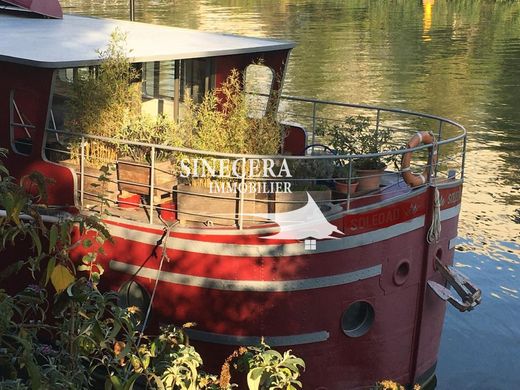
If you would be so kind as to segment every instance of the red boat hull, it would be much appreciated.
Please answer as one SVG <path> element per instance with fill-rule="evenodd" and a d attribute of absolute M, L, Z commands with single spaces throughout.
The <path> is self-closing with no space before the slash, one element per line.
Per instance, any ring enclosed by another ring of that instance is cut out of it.
<path fill-rule="evenodd" d="M 215 371 L 229 354 L 239 346 L 258 342 L 261 336 L 270 344 L 281 349 L 291 349 L 305 360 L 307 367 L 303 380 L 306 389 L 350 389 L 373 385 L 379 380 L 389 379 L 408 384 L 415 383 L 435 366 L 446 304 L 427 288 L 426 282 L 431 279 L 443 284 L 443 279 L 433 266 L 436 255 L 444 264 L 451 264 L 453 259 L 453 240 L 457 235 L 457 228 L 461 187 L 459 183 L 440 191 L 443 204 L 441 213 L 442 233 L 439 242 L 430 246 L 425 240 L 431 221 L 430 213 L 433 189 L 414 192 L 402 200 L 356 214 L 344 214 L 331 221 L 345 233 L 345 238 L 318 241 L 317 250 L 311 253 L 299 249 L 304 243 L 292 242 L 267 243 L 256 230 L 228 233 L 223 229 L 182 230 L 172 233 L 167 240 L 169 261 L 163 265 L 153 306 L 152 328 L 161 323 L 197 322 L 197 326 L 189 335 L 201 351 L 209 367 Z M 161 250 L 147 261 L 162 231 L 146 226 L 128 225 L 120 221 L 106 220 L 115 238 L 114 244 L 106 248 L 105 268 L 112 270 L 103 277 L 105 287 L 116 289 L 131 277 L 151 293 L 157 277 Z M 341 317 L 351 304 L 359 301 L 367 302 L 373 309 L 373 322 L 366 334 L 356 337 L 347 336 L 342 328 Z"/>

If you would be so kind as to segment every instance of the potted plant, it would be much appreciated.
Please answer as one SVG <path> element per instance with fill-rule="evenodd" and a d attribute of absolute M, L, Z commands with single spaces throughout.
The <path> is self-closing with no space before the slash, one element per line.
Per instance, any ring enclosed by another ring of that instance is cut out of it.
<path fill-rule="evenodd" d="M 289 161 L 289 166 L 292 178 L 289 181 L 291 185 L 291 192 L 280 192 L 276 193 L 271 197 L 274 202 L 269 211 L 279 213 L 293 211 L 306 205 L 308 199 L 307 192 L 319 206 L 331 200 L 331 189 L 334 166 L 333 161 L 328 159 L 299 159 Z"/>
<path fill-rule="evenodd" d="M 331 125 L 325 128 L 325 134 L 331 146 L 336 150 L 338 154 L 365 155 L 376 154 L 381 152 L 382 147 L 390 141 L 392 134 L 390 130 L 386 128 L 380 128 L 376 130 L 370 129 L 370 121 L 368 117 L 360 116 L 347 116 L 341 123 Z M 379 155 L 374 157 L 362 157 L 358 158 L 353 161 L 353 166 L 359 179 L 358 191 L 371 191 L 379 188 L 381 177 L 387 165 Z"/>
<path fill-rule="evenodd" d="M 155 204 L 161 203 L 165 199 L 170 201 L 173 187 L 176 183 L 175 165 L 170 160 L 170 155 L 160 150 L 156 151 L 154 158 L 154 190 L 152 195 L 150 188 L 152 173 L 152 151 L 150 147 L 138 145 L 132 145 L 125 143 L 117 144 L 117 166 L 118 186 L 121 194 L 135 194 L 146 197 L 155 196 Z M 140 142 L 167 146 L 182 146 L 182 138 L 179 128 L 173 121 L 163 116 L 154 117 L 147 115 L 142 115 L 128 125 L 122 128 L 115 134 L 115 138 L 123 140 L 139 140 Z"/>
<path fill-rule="evenodd" d="M 210 222 L 223 225 L 234 225 L 238 219 L 239 211 L 245 213 L 266 212 L 266 205 L 256 201 L 256 193 L 242 193 L 243 202 L 239 201 L 242 195 L 231 185 L 240 183 L 240 177 L 230 176 L 228 172 L 221 172 L 218 163 L 219 158 L 212 156 L 210 152 L 222 152 L 234 154 L 275 155 L 280 151 L 282 140 L 282 129 L 271 113 L 257 119 L 250 117 L 247 96 L 244 91 L 240 75 L 237 70 L 233 70 L 220 87 L 206 94 L 199 105 L 188 100 L 183 120 L 179 123 L 180 133 L 184 134 L 185 146 L 201 151 L 199 155 L 181 156 L 183 157 L 199 159 L 199 168 L 202 161 L 209 166 L 216 166 L 215 171 L 205 175 L 188 175 L 176 186 L 176 198 L 178 214 L 180 222 Z M 225 191 L 212 192 L 211 188 L 225 188 Z M 188 162 L 184 161 L 184 165 L 194 169 Z"/>
<path fill-rule="evenodd" d="M 125 127 L 136 120 L 140 116 L 141 100 L 141 90 L 137 70 L 130 65 L 126 55 L 126 41 L 125 34 L 117 30 L 111 34 L 111 39 L 106 49 L 98 51 L 101 61 L 99 68 L 79 71 L 74 78 L 65 116 L 65 128 L 84 134 L 108 137 L 114 137 Z M 100 187 L 95 187 L 100 168 L 117 160 L 117 145 L 108 142 L 89 140 L 82 149 L 79 139 L 69 143 L 70 159 L 66 161 L 60 162 L 78 171 L 84 171 L 84 191 L 93 193 L 97 196 L 107 197 L 111 201 L 115 201 L 117 194 L 117 186 L 115 178 L 110 177 L 106 184 L 111 191 L 101 193 Z"/>
<path fill-rule="evenodd" d="M 335 190 L 340 193 L 345 194 L 354 194 L 358 188 L 359 182 L 356 176 L 356 170 L 348 164 L 344 165 L 340 163 L 335 166 L 334 173 L 334 180 Z"/>

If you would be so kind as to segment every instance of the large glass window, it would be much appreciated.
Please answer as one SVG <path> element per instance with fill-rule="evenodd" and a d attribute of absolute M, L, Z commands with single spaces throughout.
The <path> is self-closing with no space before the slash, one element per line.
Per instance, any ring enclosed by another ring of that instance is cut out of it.
<path fill-rule="evenodd" d="M 246 92 L 250 109 L 250 116 L 255 117 L 262 117 L 266 114 L 274 79 L 274 73 L 272 69 L 264 65 L 258 64 L 252 64 L 247 67 L 245 73 L 245 92 Z"/>
<path fill-rule="evenodd" d="M 161 61 L 149 62 L 132 65 L 140 70 L 141 78 L 135 81 L 141 82 L 142 102 L 142 113 L 154 116 L 163 115 L 172 119 L 178 119 L 182 118 L 187 96 L 196 103 L 201 103 L 205 93 L 214 87 L 214 67 L 212 59 L 187 59 L 189 60 Z M 51 130 L 76 130 L 66 126 L 67 110 L 70 109 L 69 101 L 73 94 L 74 82 L 85 78 L 90 75 L 97 75 L 99 67 L 83 67 L 79 68 L 58 69 L 56 73 L 52 102 L 47 128 Z M 46 136 L 47 150 L 47 158 L 53 161 L 57 161 L 67 158 L 65 134 L 49 131 Z M 14 147 L 19 149 L 20 153 L 26 154 L 30 149 L 29 142 L 21 138 L 28 139 L 27 132 L 30 125 L 22 121 L 17 115 L 15 103 L 13 103 L 13 121 L 17 123 L 13 132 Z M 25 147 L 20 146 L 25 141 Z"/>
<path fill-rule="evenodd" d="M 181 61 L 181 91 L 183 92 L 181 96 L 181 101 L 184 101 L 184 98 L 189 97 L 196 103 L 200 103 L 203 99 L 204 95 L 211 87 L 211 62 L 207 59 L 193 59 L 191 60 L 187 60 Z"/>
<path fill-rule="evenodd" d="M 153 62 L 143 63 L 143 85 L 142 89 L 143 95 L 143 112 L 150 114 L 160 114 L 177 119 L 182 118 L 185 105 L 186 97 L 198 104 L 202 101 L 204 94 L 214 86 L 213 65 L 212 59 L 192 59 L 187 60 Z"/>

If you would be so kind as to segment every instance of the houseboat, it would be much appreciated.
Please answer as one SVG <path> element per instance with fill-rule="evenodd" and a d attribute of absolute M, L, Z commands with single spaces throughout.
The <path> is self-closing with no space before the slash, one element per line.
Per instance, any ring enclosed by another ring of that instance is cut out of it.
<path fill-rule="evenodd" d="M 446 118 L 403 110 L 285 96 L 280 94 L 293 42 L 219 34 L 140 23 L 61 14 L 55 2 L 41 9 L 29 9 L 25 1 L 0 1 L 0 115 L 0 146 L 10 152 L 5 164 L 16 179 L 36 170 L 50 178 L 47 220 L 72 213 L 100 214 L 114 239 L 97 260 L 105 268 L 100 287 L 120 291 L 123 303 L 139 306 L 144 314 L 149 312 L 148 324 L 197 322 L 188 334 L 210 367 L 220 364 L 238 346 L 256 344 L 263 338 L 269 346 L 291 350 L 307 362 L 303 380 L 304 389 L 337 390 L 367 388 L 386 378 L 408 385 L 433 383 L 447 301 L 461 311 L 471 310 L 480 302 L 480 291 L 452 267 L 464 177 L 465 127 Z M 276 115 L 283 137 L 278 153 L 264 155 L 211 151 L 96 135 L 67 127 L 68 103 L 76 80 L 98 73 L 103 60 L 98 53 L 106 48 L 114 31 L 123 32 L 140 97 L 140 111 L 176 122 L 182 121 L 188 105 L 202 102 L 206 93 L 219 88 L 236 69 L 250 96 L 251 118 Z M 320 129 L 338 127 L 360 120 L 367 122 L 361 127 L 377 138 L 383 131 L 394 135 L 388 147 L 358 155 L 338 150 Z M 93 156 L 90 151 L 99 145 L 136 147 L 147 157 L 143 160 Z M 368 174 L 355 167 L 370 159 L 394 160 L 386 168 Z M 376 184 L 361 184 L 361 175 L 376 177 Z M 348 185 L 359 181 L 358 188 L 339 189 L 335 181 Z M 210 185 L 193 185 L 206 175 Z M 101 187 L 94 184 L 106 172 Z"/>

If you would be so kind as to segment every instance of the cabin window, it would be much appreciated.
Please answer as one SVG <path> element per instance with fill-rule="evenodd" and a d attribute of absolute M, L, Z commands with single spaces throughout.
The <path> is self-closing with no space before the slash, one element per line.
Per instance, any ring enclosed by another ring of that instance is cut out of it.
<path fill-rule="evenodd" d="M 57 77 L 57 81 L 64 83 L 71 84 L 74 80 L 74 70 L 71 68 L 67 69 L 59 69 L 57 72 L 58 76 Z"/>
<path fill-rule="evenodd" d="M 179 113 L 178 117 L 182 119 L 184 115 L 184 110 L 187 99 L 191 99 L 195 103 L 201 103 L 206 92 L 207 92 L 214 88 L 215 81 L 213 65 L 213 61 L 210 59 L 191 59 L 180 61 L 180 70 L 179 68 L 180 78 L 179 82 L 180 84 L 179 90 L 180 94 L 179 99 Z"/>
<path fill-rule="evenodd" d="M 162 62 L 152 62 L 144 63 L 142 69 L 142 112 L 153 116 L 158 115 L 163 115 L 167 117 L 174 118 L 174 71 L 175 65 L 174 61 L 164 61 Z"/>
<path fill-rule="evenodd" d="M 255 117 L 262 117 L 266 114 L 274 80 L 274 73 L 272 69 L 267 66 L 259 64 L 252 64 L 247 67 L 245 73 L 245 80 L 244 89 L 247 95 L 248 103 L 248 107 L 250 107 L 250 116 Z"/>
<path fill-rule="evenodd" d="M 181 97 L 181 102 L 187 97 L 192 99 L 195 103 L 201 103 L 205 93 L 211 89 L 211 61 L 207 59 L 193 59 L 191 60 L 187 60 L 181 61 L 181 83 L 183 94 Z"/>
<path fill-rule="evenodd" d="M 161 114 L 171 118 L 177 119 L 182 118 L 186 100 L 188 98 L 192 99 L 195 103 L 200 103 L 205 93 L 214 87 L 214 78 L 213 61 L 210 59 L 191 59 L 174 61 L 148 62 L 143 64 L 142 78 L 143 112 L 153 115 Z"/>
<path fill-rule="evenodd" d="M 30 155 L 32 151 L 33 135 L 35 127 L 31 121 L 29 116 L 30 112 L 28 111 L 31 106 L 31 102 L 36 100 L 31 93 L 24 91 L 18 91 L 12 90 L 10 94 L 10 124 L 11 146 L 14 152 L 23 155 Z"/>
<path fill-rule="evenodd" d="M 66 139 L 66 134 L 54 132 L 51 130 L 67 130 L 74 131 L 74 129 L 66 129 L 65 123 L 67 112 L 69 108 L 69 101 L 73 95 L 74 83 L 80 80 L 85 80 L 90 74 L 97 74 L 97 67 L 81 67 L 75 68 L 58 69 L 56 72 L 53 87 L 53 92 L 51 106 L 48 117 L 47 129 L 45 141 L 46 145 L 45 150 L 46 157 L 51 161 L 61 161 L 69 158 Z"/>

